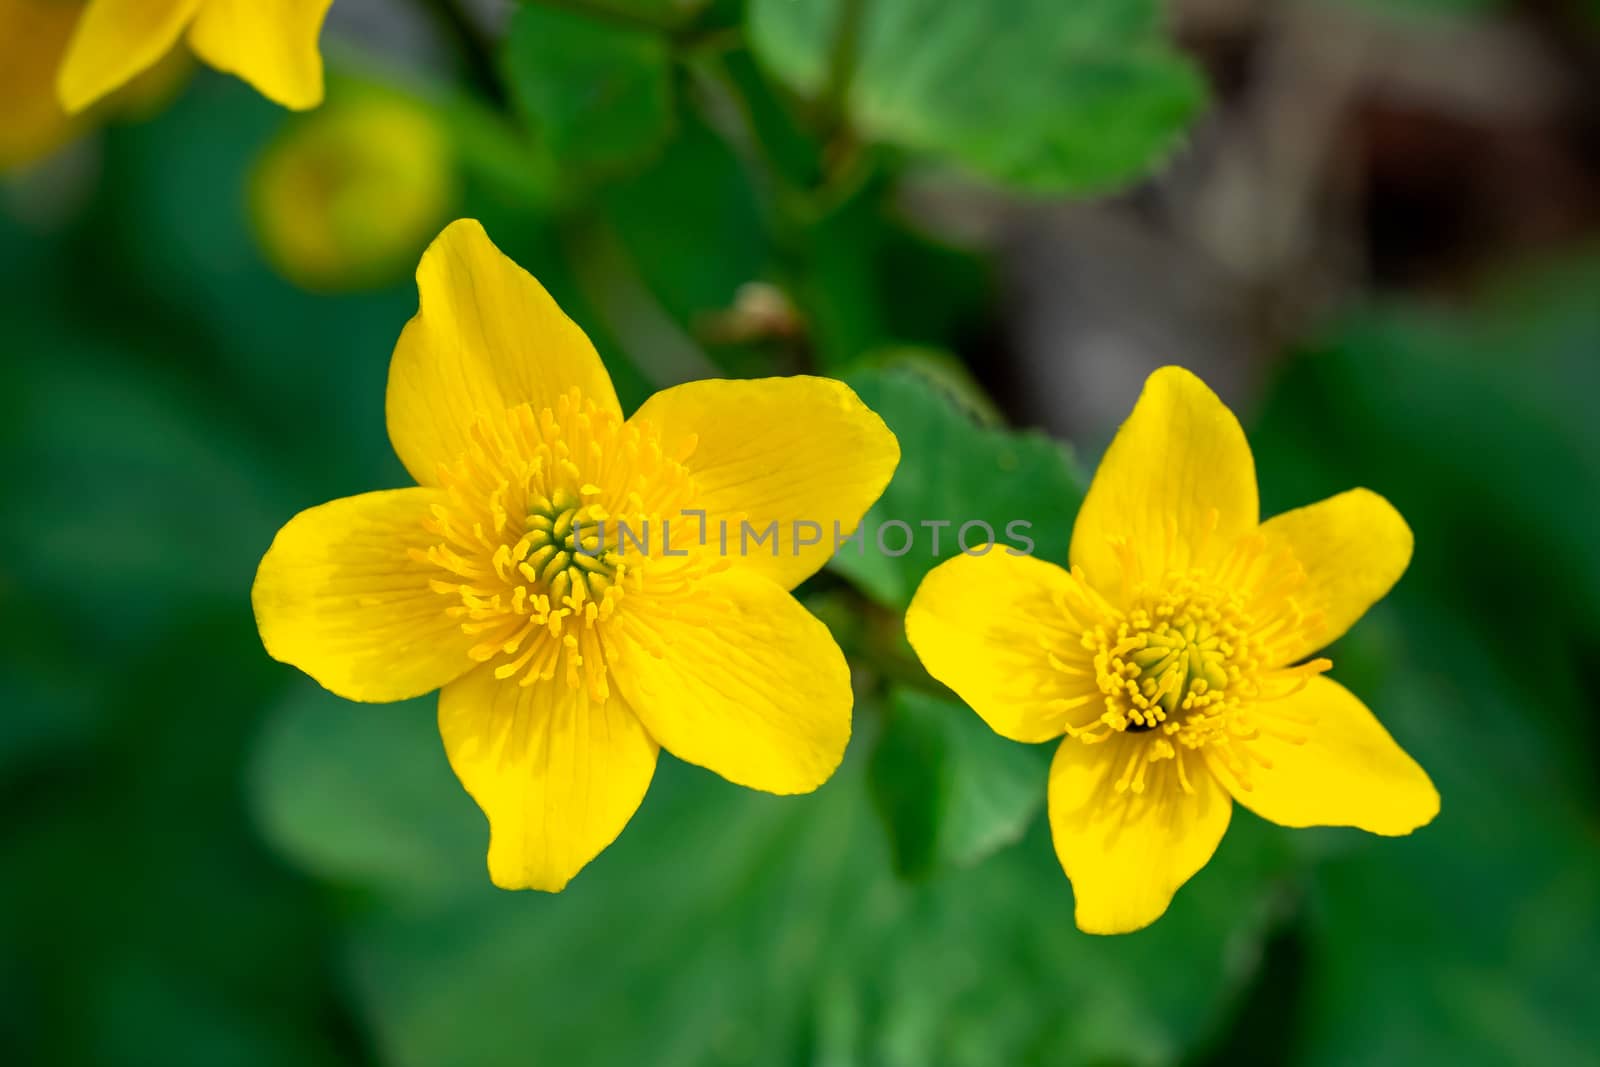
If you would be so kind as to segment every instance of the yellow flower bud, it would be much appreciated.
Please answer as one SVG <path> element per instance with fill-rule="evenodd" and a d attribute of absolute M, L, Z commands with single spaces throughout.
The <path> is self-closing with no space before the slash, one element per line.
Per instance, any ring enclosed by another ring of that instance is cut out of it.
<path fill-rule="evenodd" d="M 336 100 L 317 112 L 292 120 L 257 163 L 250 192 L 256 231 L 267 256 L 282 274 L 302 287 L 326 290 L 353 289 L 386 283 L 404 273 L 449 214 L 455 195 L 453 156 L 448 134 L 424 104 L 397 94 L 367 89 Z"/>

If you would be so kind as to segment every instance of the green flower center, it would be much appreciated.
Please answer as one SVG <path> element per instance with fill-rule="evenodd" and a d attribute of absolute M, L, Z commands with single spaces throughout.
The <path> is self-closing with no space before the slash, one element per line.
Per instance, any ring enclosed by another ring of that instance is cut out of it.
<path fill-rule="evenodd" d="M 1097 681 L 1107 707 L 1103 722 L 1121 732 L 1140 733 L 1160 729 L 1173 736 L 1191 725 L 1194 736 L 1183 741 L 1199 741 L 1207 720 L 1214 720 L 1232 691 L 1247 687 L 1260 666 L 1251 646 L 1251 629 L 1234 598 L 1200 590 L 1187 582 L 1179 582 L 1168 590 L 1139 596 L 1130 610 L 1113 616 L 1084 635 L 1084 646 L 1093 652 Z"/>
<path fill-rule="evenodd" d="M 528 553 L 521 562 L 529 567 L 552 599 L 558 601 L 568 598 L 575 585 L 584 585 L 588 600 L 600 600 L 617 576 L 614 554 L 601 543 L 599 524 L 582 516 L 584 504 L 566 489 L 558 489 L 550 497 L 536 496 L 528 501 L 526 544 Z"/>

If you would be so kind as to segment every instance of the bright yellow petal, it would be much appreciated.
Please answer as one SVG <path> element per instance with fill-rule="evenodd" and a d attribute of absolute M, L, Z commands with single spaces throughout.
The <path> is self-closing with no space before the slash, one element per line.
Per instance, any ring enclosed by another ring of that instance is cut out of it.
<path fill-rule="evenodd" d="M 1092 746 L 1071 738 L 1062 741 L 1050 769 L 1048 804 L 1056 853 L 1074 889 L 1077 927 L 1088 933 L 1107 934 L 1129 932 L 1150 924 L 1165 912 L 1175 892 L 1210 860 L 1230 821 L 1231 802 L 1227 793 L 1197 760 L 1189 759 L 1185 768 L 1193 793 L 1183 791 L 1172 758 L 1147 765 L 1143 792 L 1115 789 L 1131 758 L 1150 741 L 1146 738 L 1123 735 Z"/>
<path fill-rule="evenodd" d="M 1080 645 L 1081 633 L 1068 626 L 1057 599 L 1077 596 L 1077 582 L 1061 567 L 1032 557 L 1011 555 L 998 545 L 983 556 L 954 556 L 931 571 L 920 584 L 906 615 L 906 634 L 924 667 L 974 709 L 994 731 L 1013 740 L 1034 743 L 1060 736 L 1068 725 L 1081 725 L 1101 711 L 1092 663 Z"/>
<path fill-rule="evenodd" d="M 614 632 L 607 631 L 605 648 L 617 685 L 654 738 L 678 758 L 707 768 L 740 785 L 779 794 L 809 792 L 828 779 L 841 760 L 850 735 L 853 697 L 848 666 L 827 628 L 770 579 L 744 571 L 730 570 L 702 579 L 691 596 L 658 603 L 631 596 Z"/>
<path fill-rule="evenodd" d="M 1339 683 L 1318 676 L 1298 694 L 1261 705 L 1254 714 L 1263 723 L 1259 738 L 1234 744 L 1235 755 L 1225 763 L 1243 767 L 1243 780 L 1215 758 L 1211 763 L 1236 800 L 1264 818 L 1284 826 L 1352 826 L 1383 835 L 1404 835 L 1432 820 L 1439 810 L 1439 795 L 1425 771 L 1396 743 L 1367 707 Z"/>
<path fill-rule="evenodd" d="M 92 0 L 79 22 L 58 77 L 57 89 L 62 105 L 70 112 L 80 111 L 149 68 L 170 51 L 199 8 L 201 0 Z"/>
<path fill-rule="evenodd" d="M 1287 549 L 1306 572 L 1307 582 L 1289 594 L 1310 619 L 1294 633 L 1285 637 L 1280 656 L 1288 664 L 1314 653 L 1338 638 L 1393 587 L 1410 563 L 1414 539 L 1406 522 L 1386 499 L 1366 489 L 1357 489 L 1278 516 L 1261 525 L 1268 552 Z"/>
<path fill-rule="evenodd" d="M 494 678 L 494 665 L 486 665 L 445 687 L 439 703 L 439 725 L 448 757 L 456 775 L 490 821 L 488 867 L 492 881 L 502 888 L 560 891 L 578 871 L 615 840 L 642 801 L 654 773 L 658 748 L 633 713 L 616 696 L 602 704 L 592 703 L 584 690 L 546 681 L 526 686 Z"/>
<path fill-rule="evenodd" d="M 474 643 L 444 611 L 453 600 L 430 590 L 428 581 L 440 573 L 434 565 L 411 559 L 409 549 L 425 549 L 439 540 L 421 526 L 431 506 L 446 499 L 442 491 L 414 488 L 369 493 L 340 499 L 299 513 L 280 530 L 259 566 L 251 597 L 264 646 L 274 658 L 300 668 L 332 692 L 353 700 L 383 702 L 422 695 L 460 676 L 474 664 L 466 654 Z"/>
<path fill-rule="evenodd" d="M 399 457 L 419 484 L 435 484 L 437 464 L 452 462 L 466 449 L 468 430 L 479 416 L 497 417 L 516 405 L 528 403 L 536 410 L 555 406 L 558 397 L 574 388 L 605 409 L 621 414 L 611 380 L 591 343 L 536 280 L 500 252 L 476 220 L 458 220 L 445 229 L 425 253 L 417 272 L 421 309 L 404 329 L 391 362 L 386 403 L 389 435 Z"/>
<path fill-rule="evenodd" d="M 819 570 L 834 552 L 836 523 L 839 537 L 848 537 L 888 483 L 899 461 L 899 444 L 882 420 L 843 383 L 827 378 L 797 376 L 756 380 L 710 380 L 687 383 L 653 395 L 633 417 L 659 428 L 666 453 L 677 455 L 693 439 L 693 449 L 686 461 L 707 512 L 708 539 L 720 540 L 721 522 L 728 522 L 729 546 L 739 546 L 742 515 L 756 538 L 776 522 L 777 536 L 747 543 L 749 551 L 731 550 L 739 565 L 757 570 L 790 589 Z"/>
<path fill-rule="evenodd" d="M 1259 508 L 1253 456 L 1237 419 L 1202 381 L 1186 370 L 1168 366 L 1151 375 L 1130 417 L 1121 427 L 1100 464 L 1075 522 L 1070 553 L 1072 563 L 1085 569 L 1091 587 L 1112 596 L 1122 587 L 1123 569 L 1116 545 L 1125 541 L 1145 576 L 1158 579 L 1163 571 L 1205 561 L 1257 527 Z"/>
<path fill-rule="evenodd" d="M 331 0 L 204 0 L 189 33 L 189 45 L 202 60 L 218 69 L 241 77 L 268 99 L 297 111 L 318 106 L 323 100 L 323 65 L 317 43 Z"/>

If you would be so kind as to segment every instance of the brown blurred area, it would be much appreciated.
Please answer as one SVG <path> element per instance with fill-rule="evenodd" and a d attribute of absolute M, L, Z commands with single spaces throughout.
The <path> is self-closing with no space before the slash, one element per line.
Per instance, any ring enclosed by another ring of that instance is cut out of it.
<path fill-rule="evenodd" d="M 1170 165 L 1137 189 L 1097 203 L 1037 205 L 933 185 L 908 193 L 909 211 L 948 233 L 999 248 L 1007 310 L 1002 336 L 982 339 L 974 360 L 1017 419 L 1087 440 L 1103 439 L 1149 369 L 1172 361 L 1191 366 L 1244 409 L 1289 340 L 1312 335 L 1327 316 L 1371 298 L 1400 294 L 1432 301 L 1462 302 L 1500 273 L 1592 242 L 1600 231 L 1600 19 L 1573 0 L 1513 0 L 1497 5 L 1368 3 L 1361 0 L 1175 0 L 1171 8 L 1177 36 L 1210 75 L 1214 107 Z"/>

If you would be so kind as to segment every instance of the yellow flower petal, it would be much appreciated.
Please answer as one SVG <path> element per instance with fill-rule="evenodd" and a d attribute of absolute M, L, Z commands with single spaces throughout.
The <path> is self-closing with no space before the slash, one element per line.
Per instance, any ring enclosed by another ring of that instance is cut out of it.
<path fill-rule="evenodd" d="M 1211 765 L 1237 801 L 1264 818 L 1284 826 L 1352 826 L 1383 835 L 1404 835 L 1432 820 L 1439 810 L 1439 796 L 1427 774 L 1394 740 L 1360 700 L 1332 679 L 1317 677 L 1298 694 L 1260 705 L 1253 717 L 1262 721 L 1262 734 L 1254 740 L 1235 743 L 1236 758 L 1226 761 L 1244 768 L 1245 781 L 1214 758 Z M 1249 749 L 1249 756 L 1236 751 L 1241 747 Z"/>
<path fill-rule="evenodd" d="M 58 77 L 57 89 L 62 105 L 70 112 L 80 111 L 157 63 L 174 45 L 199 8 L 201 0 L 92 0 L 79 22 Z"/>
<path fill-rule="evenodd" d="M 360 701 L 392 701 L 424 694 L 456 678 L 474 665 L 466 653 L 474 642 L 444 610 L 452 602 L 429 588 L 428 581 L 441 575 L 440 568 L 410 558 L 409 549 L 425 549 L 440 540 L 421 526 L 431 506 L 446 499 L 441 491 L 415 488 L 376 492 L 340 499 L 299 513 L 280 530 L 259 566 L 251 597 L 264 646 L 275 659 L 297 666 L 337 695 Z"/>
<path fill-rule="evenodd" d="M 584 690 L 553 681 L 539 681 L 527 686 L 495 679 L 493 665 L 486 665 L 443 688 L 439 705 L 439 725 L 448 757 L 456 775 L 490 821 L 488 867 L 492 882 L 504 889 L 532 888 L 556 892 L 617 837 L 642 801 L 653 775 L 659 749 L 627 706 L 616 696 L 602 704 L 592 703 Z"/>
<path fill-rule="evenodd" d="M 323 99 L 323 65 L 317 42 L 331 0 L 204 0 L 189 32 L 189 45 L 198 56 L 216 69 L 238 75 L 266 97 L 296 111 L 316 107 Z"/>
<path fill-rule="evenodd" d="M 1173 758 L 1147 765 L 1143 792 L 1116 789 L 1130 762 L 1143 749 L 1146 739 L 1122 735 L 1092 746 L 1070 738 L 1062 741 L 1051 767 L 1047 802 L 1056 853 L 1074 889 L 1077 927 L 1088 933 L 1109 934 L 1134 931 L 1160 918 L 1176 891 L 1210 860 L 1230 821 L 1231 803 L 1226 790 L 1194 759 L 1185 764 L 1192 794 L 1182 789 Z"/>
<path fill-rule="evenodd" d="M 1081 634 L 1068 628 L 1055 598 L 1074 594 L 1077 584 L 1063 568 L 1031 557 L 1011 555 L 998 545 L 983 556 L 960 555 L 942 563 L 923 579 L 906 614 L 906 635 L 925 668 L 975 710 L 995 732 L 1016 741 L 1038 743 L 1061 735 L 1068 725 L 1083 725 L 1105 709 L 1095 683 L 1094 669 L 1081 647 Z"/>
<path fill-rule="evenodd" d="M 72 137 L 76 125 L 63 111 L 55 89 L 56 74 L 81 12 L 80 6 L 60 0 L 0 0 L 0 100 L 6 105 L 0 112 L 0 171 L 42 158 Z"/>
<path fill-rule="evenodd" d="M 808 792 L 827 780 L 841 760 L 850 735 L 853 698 L 847 664 L 827 628 L 769 578 L 735 569 L 704 578 L 689 597 L 656 603 L 633 597 L 621 632 L 606 634 L 607 654 L 617 685 L 654 738 L 680 759 L 708 768 L 736 784 L 779 794 Z"/>
<path fill-rule="evenodd" d="M 437 464 L 453 462 L 466 448 L 468 431 L 479 416 L 500 417 L 508 408 L 527 402 L 538 412 L 575 387 L 603 409 L 621 414 L 611 380 L 591 343 L 536 280 L 500 252 L 476 220 L 458 220 L 445 229 L 424 255 L 417 272 L 421 308 L 402 333 L 390 367 L 386 406 L 390 438 L 401 460 L 419 484 L 435 484 Z"/>
<path fill-rule="evenodd" d="M 1164 570 L 1185 568 L 1231 546 L 1237 538 L 1257 528 L 1259 509 L 1253 457 L 1238 421 L 1207 386 L 1186 369 L 1168 366 L 1151 374 L 1134 409 L 1105 453 L 1077 517 L 1070 549 L 1072 563 L 1083 568 L 1092 587 L 1111 597 L 1122 587 L 1123 567 L 1116 545 L 1125 540 L 1144 576 L 1158 579 Z"/>
<path fill-rule="evenodd" d="M 727 522 L 730 551 L 740 565 L 761 572 L 789 590 L 821 568 L 834 552 L 836 522 L 840 538 L 849 536 L 891 479 L 900 457 L 898 443 L 883 421 L 843 383 L 827 378 L 799 376 L 756 380 L 710 380 L 687 383 L 655 394 L 634 415 L 661 430 L 664 451 L 677 455 L 693 441 L 687 461 L 707 513 L 707 540 L 719 541 L 722 522 Z M 750 524 L 752 541 L 741 542 L 741 515 Z M 775 522 L 777 535 L 755 542 Z M 699 534 L 699 519 L 690 519 L 691 527 Z"/>
<path fill-rule="evenodd" d="M 1414 539 L 1406 522 L 1386 499 L 1366 489 L 1355 489 L 1276 517 L 1263 524 L 1260 531 L 1267 539 L 1267 552 L 1287 548 L 1306 571 L 1307 583 L 1289 594 L 1310 619 L 1285 638 L 1284 663 L 1293 662 L 1314 653 L 1337 639 L 1393 587 L 1410 563 Z"/>

